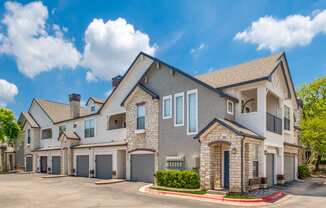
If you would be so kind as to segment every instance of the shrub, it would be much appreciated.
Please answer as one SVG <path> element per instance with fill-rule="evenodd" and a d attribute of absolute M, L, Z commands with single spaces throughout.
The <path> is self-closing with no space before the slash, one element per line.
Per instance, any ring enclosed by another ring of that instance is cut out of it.
<path fill-rule="evenodd" d="M 303 179 L 309 176 L 310 176 L 310 172 L 308 166 L 306 165 L 299 165 L 298 168 L 298 177 L 301 179 Z"/>
<path fill-rule="evenodd" d="M 195 189 L 200 187 L 200 178 L 198 174 L 196 172 L 188 170 L 161 170 L 156 172 L 155 176 L 156 178 L 156 182 L 158 186 L 162 186 L 176 188 L 182 188 Z"/>

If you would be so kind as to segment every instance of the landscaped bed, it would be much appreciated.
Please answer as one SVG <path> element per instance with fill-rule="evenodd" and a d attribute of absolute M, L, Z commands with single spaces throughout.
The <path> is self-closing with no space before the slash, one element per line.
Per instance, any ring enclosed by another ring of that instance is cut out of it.
<path fill-rule="evenodd" d="M 149 188 L 162 191 L 167 191 L 180 192 L 184 193 L 199 194 L 205 194 L 208 192 L 205 190 L 203 190 L 199 188 L 200 189 L 191 189 L 175 188 L 159 186 L 156 186 L 154 185 Z"/>
<path fill-rule="evenodd" d="M 251 195 L 245 194 L 233 193 L 229 193 L 225 195 L 224 198 L 240 199 L 257 199 L 257 197 Z"/>

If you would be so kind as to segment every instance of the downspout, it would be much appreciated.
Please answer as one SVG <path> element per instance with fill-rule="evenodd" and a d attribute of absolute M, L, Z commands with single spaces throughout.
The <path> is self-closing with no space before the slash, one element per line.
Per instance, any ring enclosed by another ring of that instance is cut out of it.
<path fill-rule="evenodd" d="M 244 193 L 243 184 L 243 146 L 245 137 L 243 136 L 241 140 L 241 193 Z"/>

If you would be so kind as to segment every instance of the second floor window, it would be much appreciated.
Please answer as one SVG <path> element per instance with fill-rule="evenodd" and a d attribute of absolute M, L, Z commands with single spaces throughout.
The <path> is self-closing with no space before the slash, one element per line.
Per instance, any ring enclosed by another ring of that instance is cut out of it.
<path fill-rule="evenodd" d="M 137 130 L 141 130 L 145 129 L 145 105 L 143 102 L 142 104 L 138 104 L 137 107 Z"/>
<path fill-rule="evenodd" d="M 94 103 L 91 107 L 91 112 L 95 112 L 96 110 L 96 105 Z"/>
<path fill-rule="evenodd" d="M 174 114 L 175 112 L 174 119 L 174 126 L 183 126 L 184 124 L 184 94 L 183 92 L 181 93 L 175 94 L 174 101 L 175 109 Z"/>
<path fill-rule="evenodd" d="M 191 91 L 187 91 L 187 115 L 188 113 L 187 120 L 187 134 L 189 135 L 193 134 L 197 134 L 198 128 L 198 99 L 197 90 L 189 90 Z"/>
<path fill-rule="evenodd" d="M 228 100 L 227 101 L 227 113 L 233 115 L 234 115 L 234 103 L 232 101 Z"/>
<path fill-rule="evenodd" d="M 284 106 L 284 129 L 286 130 L 290 130 L 290 108 L 288 106 Z"/>
<path fill-rule="evenodd" d="M 94 137 L 95 135 L 95 120 L 93 119 L 89 119 L 91 120 L 85 120 L 85 125 L 84 129 L 85 127 L 84 132 L 85 138 Z"/>
<path fill-rule="evenodd" d="M 46 129 L 44 129 L 43 128 L 42 133 L 41 136 L 42 134 L 41 138 L 43 139 L 47 139 L 52 138 L 52 129 L 50 128 Z"/>
<path fill-rule="evenodd" d="M 172 117 L 172 97 L 171 95 L 169 96 L 164 96 L 163 99 L 163 110 L 162 108 L 163 114 L 163 119 L 167 119 Z"/>
<path fill-rule="evenodd" d="M 64 125 L 60 126 L 59 127 L 59 135 L 64 132 L 66 131 L 66 126 Z"/>
<path fill-rule="evenodd" d="M 27 132 L 27 144 L 30 144 L 31 142 L 31 136 L 30 129 L 28 129 Z"/>

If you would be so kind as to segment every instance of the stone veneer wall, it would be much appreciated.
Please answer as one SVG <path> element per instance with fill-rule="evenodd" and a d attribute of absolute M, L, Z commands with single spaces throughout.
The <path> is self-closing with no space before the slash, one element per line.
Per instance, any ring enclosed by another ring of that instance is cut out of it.
<path fill-rule="evenodd" d="M 129 98 L 125 104 L 126 110 L 126 125 L 127 131 L 128 151 L 138 149 L 152 149 L 158 152 L 158 134 L 159 104 L 159 100 L 153 100 L 151 96 L 145 92 L 139 89 L 136 89 L 132 96 Z M 137 133 L 135 132 L 137 125 L 137 104 L 145 103 L 145 133 Z"/>
<path fill-rule="evenodd" d="M 213 162 L 216 158 L 210 156 L 216 153 L 216 151 L 212 151 L 212 149 L 207 145 L 211 142 L 216 141 L 222 141 L 227 142 L 231 144 L 229 150 L 230 150 L 230 163 L 229 168 L 230 166 L 229 175 L 229 192 L 241 192 L 241 141 L 243 137 L 236 134 L 225 127 L 219 124 L 215 124 L 215 126 L 205 135 L 200 138 L 201 143 L 200 152 L 200 166 L 201 186 L 207 189 L 211 189 L 215 186 L 212 183 L 212 178 L 214 178 L 213 173 L 217 171 L 215 162 Z M 234 155 L 231 151 L 234 147 L 236 149 L 236 153 Z"/>

